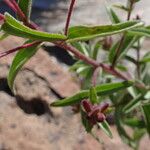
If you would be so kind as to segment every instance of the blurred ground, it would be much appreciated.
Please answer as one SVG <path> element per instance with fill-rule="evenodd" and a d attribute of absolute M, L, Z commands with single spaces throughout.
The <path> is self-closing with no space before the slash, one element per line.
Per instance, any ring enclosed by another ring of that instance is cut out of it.
<path fill-rule="evenodd" d="M 100 131 L 96 131 L 104 141 L 104 145 L 101 145 L 90 136 L 85 133 L 80 122 L 80 115 L 74 115 L 70 107 L 68 108 L 50 108 L 49 105 L 52 101 L 65 97 L 77 92 L 80 88 L 76 78 L 68 72 L 68 67 L 62 63 L 45 51 L 41 49 L 30 61 L 19 74 L 16 80 L 15 85 L 17 93 L 16 97 L 13 96 L 7 85 L 6 79 L 9 67 L 12 61 L 13 55 L 11 55 L 0 60 L 0 150 L 130 150 L 130 148 L 121 142 L 120 138 L 117 134 L 115 127 L 111 127 L 114 137 L 112 140 L 107 137 Z M 109 4 L 118 1 L 116 0 L 107 0 L 107 4 L 105 0 L 77 0 L 77 5 L 71 24 L 104 24 L 110 21 L 106 14 L 104 4 L 109 5 Z M 56 6 L 57 9 L 52 8 L 49 10 L 41 10 L 37 8 L 34 8 L 32 17 L 37 23 L 41 25 L 43 29 L 50 32 L 54 32 L 63 29 L 66 17 L 67 6 L 69 1 L 60 1 Z M 143 17 L 146 23 L 150 23 L 149 18 L 149 11 L 150 1 L 144 0 L 139 3 L 135 11 Z M 10 37 L 6 40 L 0 42 L 1 51 L 7 50 L 23 43 L 22 38 Z M 145 136 L 140 145 L 140 150 L 149 150 L 150 142 L 147 136 Z M 148 40 L 146 47 L 147 49 L 149 46 L 149 42 Z M 119 2 L 124 2 L 124 0 L 120 0 Z M 135 15 L 131 16 L 135 18 Z M 123 13 L 119 11 L 118 13 Z"/>

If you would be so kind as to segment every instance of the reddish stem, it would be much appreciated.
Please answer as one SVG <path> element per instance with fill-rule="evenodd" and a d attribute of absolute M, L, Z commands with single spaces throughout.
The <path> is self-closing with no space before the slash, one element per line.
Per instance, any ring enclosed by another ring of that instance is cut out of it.
<path fill-rule="evenodd" d="M 68 33 L 68 30 L 70 22 L 71 17 L 73 10 L 74 5 L 76 0 L 71 0 L 71 3 L 69 8 L 66 22 L 65 29 L 65 35 L 69 34 Z"/>
<path fill-rule="evenodd" d="M 101 68 L 97 67 L 94 71 L 92 78 L 92 85 L 95 86 L 96 86 L 97 78 L 99 73 L 99 69 Z"/>
<path fill-rule="evenodd" d="M 22 20 L 22 21 L 27 22 L 27 18 L 26 17 L 20 8 L 15 0 L 11 0 L 11 2 L 17 11 L 16 13 L 19 15 Z"/>
<path fill-rule="evenodd" d="M 22 49 L 34 46 L 39 44 L 42 42 L 37 41 L 32 43 L 22 45 L 22 46 L 17 47 L 13 49 L 3 52 L 0 53 L 0 58 L 5 57 L 3 56 L 7 56 L 7 55 Z"/>
<path fill-rule="evenodd" d="M 97 61 L 89 57 L 87 57 L 83 54 L 80 52 L 75 48 L 69 45 L 68 45 L 64 42 L 54 42 L 55 45 L 68 51 L 74 54 L 78 59 L 82 60 L 86 63 L 91 65 L 95 68 L 100 67 L 105 71 L 111 74 L 124 80 L 128 80 L 129 79 L 122 74 L 113 68 L 105 64 L 97 62 Z"/>
<path fill-rule="evenodd" d="M 0 21 L 5 19 L 4 15 L 0 13 Z"/>
<path fill-rule="evenodd" d="M 15 7 L 10 0 L 4 0 L 5 3 L 16 13 L 17 13 L 17 11 Z"/>

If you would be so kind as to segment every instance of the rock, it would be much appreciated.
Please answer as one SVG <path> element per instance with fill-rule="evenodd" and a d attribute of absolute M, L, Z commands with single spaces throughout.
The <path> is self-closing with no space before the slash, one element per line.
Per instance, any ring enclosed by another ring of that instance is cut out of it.
<path fill-rule="evenodd" d="M 32 91 L 28 91 L 32 89 L 31 83 L 34 87 L 34 84 L 38 85 L 38 82 L 33 80 L 37 80 L 35 77 L 35 79 L 31 76 L 37 76 L 38 79 L 42 81 L 42 80 L 46 83 L 41 83 L 43 84 L 48 85 L 44 87 L 51 88 L 55 93 L 55 94 L 61 97 L 66 97 L 71 95 L 78 91 L 79 91 L 79 85 L 75 79 L 74 81 L 74 77 L 70 75 L 68 71 L 67 70 L 67 66 L 66 68 L 63 64 L 59 65 L 61 64 L 53 57 L 49 56 L 49 54 L 41 49 L 40 48 L 34 57 L 32 57 L 32 58 L 24 67 L 28 73 L 26 77 L 24 75 L 24 73 L 23 73 L 18 76 L 18 81 L 17 78 L 15 84 L 17 88 L 21 83 L 22 87 L 20 88 L 18 88 L 18 90 L 17 94 L 19 95 L 19 93 L 25 93 L 25 91 L 20 92 L 23 90 L 23 84 L 27 84 L 28 88 L 30 85 L 30 88 L 26 89 L 28 92 L 32 93 Z M 10 36 L 10 37 L 0 43 L 1 45 L 1 50 L 7 50 L 15 47 L 22 44 L 24 41 L 23 39 Z M 1 66 L 6 67 L 7 67 L 0 76 L 6 76 L 8 73 L 8 65 L 9 67 L 11 63 L 14 55 L 10 55 L 6 57 L 1 59 L 0 58 L 0 62 Z M 8 44 L 10 40 L 11 40 L 10 44 Z M 38 88 L 37 92 L 39 90 Z M 68 85 L 70 86 L 65 86 Z"/>
<path fill-rule="evenodd" d="M 78 123 L 78 117 L 71 114 L 66 115 L 66 111 L 62 111 L 61 117 L 53 118 L 51 116 L 51 120 L 49 123 L 49 120 L 45 118 L 45 115 L 44 115 L 40 117 L 36 115 L 29 115 L 25 113 L 20 109 L 19 109 L 17 104 L 16 103 L 15 98 L 12 97 L 3 92 L 0 92 L 0 145 L 0 149 L 3 150 L 21 150 L 19 149 L 26 150 L 40 150 L 51 149 L 56 150 L 58 149 L 63 150 L 64 146 L 64 145 L 68 145 L 66 149 L 71 150 L 73 145 L 76 145 L 77 140 L 75 140 L 76 138 L 76 133 L 78 133 L 79 127 L 80 127 Z M 72 119 L 69 118 L 71 117 Z M 67 126 L 66 124 L 67 121 Z"/>
<path fill-rule="evenodd" d="M 68 108 L 50 109 L 49 104 L 60 97 L 65 97 L 71 95 L 79 90 L 79 85 L 74 81 L 72 77 L 68 72 L 66 68 L 61 65 L 52 57 L 50 57 L 48 53 L 40 49 L 30 62 L 26 64 L 24 68 L 20 72 L 17 77 L 15 83 L 16 93 L 16 97 L 9 93 L 8 92 L 8 86 L 6 80 L 8 70 L 13 58 L 13 54 L 0 60 L 0 72 L 1 70 L 0 79 L 1 83 L 0 94 L 0 149 L 3 150 L 43 150 L 47 149 L 60 150 L 64 150 L 64 145 L 68 145 L 66 149 L 70 150 L 73 146 L 77 144 L 77 138 L 76 134 L 79 134 L 80 129 L 79 118 L 78 116 L 73 115 L 72 111 Z M 15 37 L 9 37 L 8 39 L 1 42 L 0 44 L 2 50 L 7 50 L 23 43 L 23 40 Z M 11 43 L 9 42 L 11 39 Z"/>

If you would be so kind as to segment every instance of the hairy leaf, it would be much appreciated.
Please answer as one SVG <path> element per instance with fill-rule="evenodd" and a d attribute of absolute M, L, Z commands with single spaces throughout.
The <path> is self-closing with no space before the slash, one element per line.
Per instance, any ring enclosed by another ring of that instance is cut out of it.
<path fill-rule="evenodd" d="M 147 105 L 143 105 L 142 107 L 145 119 L 145 123 L 146 123 L 147 130 L 150 136 L 150 104 L 145 104 Z"/>
<path fill-rule="evenodd" d="M 106 95 L 108 95 L 118 91 L 124 89 L 133 85 L 133 83 L 129 81 L 123 81 L 125 82 L 113 83 L 109 83 L 97 86 L 95 88 L 97 95 L 101 96 Z M 90 96 L 89 94 L 89 90 L 83 90 L 78 93 L 72 96 L 62 100 L 57 101 L 52 103 L 51 106 L 59 107 L 62 106 L 67 106 L 78 103 L 84 99 L 89 97 Z"/>
<path fill-rule="evenodd" d="M 98 26 L 78 26 L 70 27 L 69 29 L 68 36 L 68 40 L 67 40 L 68 42 L 79 41 L 84 41 L 92 39 L 98 37 L 104 37 L 110 35 L 121 33 L 129 30 L 143 25 L 143 22 L 135 21 L 127 21 L 127 22 L 110 25 Z"/>
<path fill-rule="evenodd" d="M 142 94 L 140 94 L 135 97 L 137 98 L 135 98 L 128 103 L 123 109 L 124 112 L 127 113 L 131 112 L 133 110 L 137 107 L 140 106 L 140 101 L 142 98 L 143 97 Z"/>
<path fill-rule="evenodd" d="M 123 126 L 123 120 L 122 122 L 123 117 L 122 119 L 123 116 L 122 107 L 117 107 L 115 110 L 115 121 L 117 128 L 119 134 L 121 138 L 124 142 L 125 143 L 129 145 L 130 147 L 135 148 L 136 146 L 136 144 L 132 138 L 128 135 Z"/>
<path fill-rule="evenodd" d="M 10 68 L 7 80 L 8 80 L 8 84 L 12 91 L 13 91 L 13 87 L 14 81 L 17 75 L 17 74 L 19 71 L 28 60 L 35 54 L 37 50 L 39 45 L 38 45 L 31 47 L 22 49 L 17 53 L 14 59 Z M 27 41 L 27 43 L 29 43 L 32 41 Z"/>
<path fill-rule="evenodd" d="M 20 37 L 31 39 L 33 40 L 52 41 L 65 40 L 66 38 L 66 36 L 61 34 L 50 34 L 45 32 L 34 30 L 25 26 L 18 21 L 9 14 L 7 13 L 5 13 L 5 22 L 2 26 L 2 31 L 3 29 L 6 33 Z"/>
<path fill-rule="evenodd" d="M 29 21 L 31 12 L 32 4 L 32 0 L 18 0 L 19 7 L 20 7 L 22 11 L 28 19 Z"/>
<path fill-rule="evenodd" d="M 120 18 L 119 18 L 113 9 L 109 7 L 107 7 L 107 11 L 112 22 L 112 23 L 116 24 L 121 22 Z"/>
<path fill-rule="evenodd" d="M 117 60 L 118 60 L 124 57 L 128 51 L 139 38 L 139 37 L 128 34 L 126 34 L 122 45 L 120 49 L 120 51 L 118 55 Z M 118 46 L 120 43 L 120 41 L 118 42 L 114 45 L 112 47 L 110 50 L 109 57 L 109 61 L 112 63 L 114 59 L 116 52 L 118 48 Z"/>
<path fill-rule="evenodd" d="M 97 96 L 96 92 L 95 87 L 91 87 L 90 90 L 90 102 L 91 100 L 92 104 L 99 103 L 98 99 L 97 101 Z"/>
<path fill-rule="evenodd" d="M 105 121 L 101 123 L 98 123 L 98 127 L 99 125 L 100 127 L 106 134 L 107 135 L 111 138 L 113 138 L 113 137 L 109 124 L 108 125 L 107 121 Z"/>

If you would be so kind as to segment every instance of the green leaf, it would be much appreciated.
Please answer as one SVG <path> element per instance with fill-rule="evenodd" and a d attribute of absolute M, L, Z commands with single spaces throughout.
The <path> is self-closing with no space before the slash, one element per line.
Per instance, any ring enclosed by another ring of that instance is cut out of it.
<path fill-rule="evenodd" d="M 144 128 L 145 128 L 145 124 L 144 121 L 139 119 L 135 117 L 131 118 L 128 118 L 123 121 L 123 123 L 129 126 L 129 127 L 136 128 L 141 128 L 139 129 Z"/>
<path fill-rule="evenodd" d="M 124 143 L 128 144 L 130 147 L 135 148 L 136 146 L 136 144 L 132 138 L 128 135 L 123 126 L 123 122 L 122 119 L 123 121 L 123 116 L 124 116 L 122 111 L 122 107 L 117 107 L 115 110 L 115 121 L 117 128 L 119 134 Z"/>
<path fill-rule="evenodd" d="M 81 107 L 81 115 L 82 123 L 87 133 L 91 133 L 91 131 L 93 127 L 94 126 L 90 125 L 89 121 L 87 119 L 87 115 L 82 109 Z"/>
<path fill-rule="evenodd" d="M 138 130 L 140 129 L 135 129 L 134 132 L 133 138 L 136 143 L 136 148 L 134 149 L 138 150 L 138 149 L 140 142 L 141 138 L 143 137 L 146 132 L 146 131 L 147 130 L 143 129 Z"/>
<path fill-rule="evenodd" d="M 9 73 L 7 78 L 9 87 L 10 87 L 13 92 L 13 87 L 14 81 L 17 75 L 17 74 L 19 71 L 28 60 L 36 53 L 38 48 L 39 48 L 39 45 L 37 45 L 35 46 L 23 49 L 20 50 L 16 55 L 14 59 L 10 68 Z M 32 41 L 28 41 L 25 43 L 29 43 Z"/>
<path fill-rule="evenodd" d="M 131 35 L 127 33 L 125 36 L 123 43 L 120 49 L 120 51 L 118 55 L 117 60 L 119 60 L 125 56 L 128 51 L 139 38 L 139 37 Z M 118 42 L 114 45 L 112 47 L 110 50 L 109 57 L 109 61 L 112 63 L 116 54 L 116 49 L 117 51 L 118 46 L 120 43 L 120 41 Z"/>
<path fill-rule="evenodd" d="M 11 14 L 5 13 L 5 22 L 2 26 L 2 30 L 9 34 L 14 35 L 20 37 L 26 38 L 34 40 L 47 41 L 52 41 L 65 40 L 67 37 L 65 35 L 59 34 L 52 34 L 45 32 L 34 30 L 30 28 L 29 28 L 22 24 L 10 15 Z"/>
<path fill-rule="evenodd" d="M 107 135 L 111 138 L 113 138 L 113 137 L 109 124 L 108 125 L 107 121 L 105 121 L 101 123 L 98 123 L 98 127 L 99 125 L 100 127 L 106 134 Z"/>
<path fill-rule="evenodd" d="M 150 37 L 150 27 L 140 27 L 142 28 L 137 28 L 130 31 L 130 33 L 134 35 L 141 36 Z"/>
<path fill-rule="evenodd" d="M 120 91 L 118 90 L 127 89 L 125 88 L 129 87 L 133 85 L 133 82 L 129 81 L 123 81 L 125 82 L 111 83 L 103 84 L 95 87 L 96 92 L 98 96 L 103 96 L 107 95 L 107 96 L 111 94 Z M 89 90 L 83 90 L 78 93 L 70 97 L 66 98 L 62 100 L 57 101 L 52 103 L 51 106 L 59 107 L 62 106 L 67 106 L 78 103 L 84 99 L 89 97 Z"/>
<path fill-rule="evenodd" d="M 112 23 L 116 24 L 121 22 L 120 18 L 119 18 L 113 9 L 109 7 L 107 7 L 107 11 L 112 22 Z"/>
<path fill-rule="evenodd" d="M 91 87 L 90 90 L 90 100 L 92 104 L 95 104 L 100 102 L 98 101 L 96 92 L 95 87 Z"/>
<path fill-rule="evenodd" d="M 71 43 L 72 47 L 73 46 L 82 53 L 89 57 L 89 53 L 86 47 L 86 43 L 76 42 Z"/>
<path fill-rule="evenodd" d="M 148 85 L 149 87 L 150 83 L 150 63 L 146 63 L 146 65 L 145 63 L 143 69 L 141 66 L 142 70 L 141 73 L 142 81 L 146 84 L 144 85 Z"/>
<path fill-rule="evenodd" d="M 148 105 L 143 105 L 142 107 L 145 119 L 145 123 L 147 128 L 147 130 L 150 136 L 150 104 L 146 104 Z"/>
<path fill-rule="evenodd" d="M 128 12 L 130 10 L 128 8 L 121 4 L 114 4 L 113 7 L 115 7 Z"/>
<path fill-rule="evenodd" d="M 130 63 L 131 62 L 135 65 L 137 65 L 137 61 L 135 60 L 136 59 L 131 56 L 127 55 L 125 57 L 126 61 L 127 59 Z"/>
<path fill-rule="evenodd" d="M 18 4 L 22 11 L 28 19 L 29 20 L 30 19 L 32 4 L 32 0 L 18 0 Z"/>
<path fill-rule="evenodd" d="M 90 134 L 98 143 L 103 144 L 105 143 L 96 135 L 96 133 L 91 132 Z"/>
<path fill-rule="evenodd" d="M 127 21 L 127 22 L 116 24 L 111 25 L 97 26 L 78 26 L 70 27 L 69 29 L 68 36 L 68 40 L 67 40 L 68 42 L 79 41 L 84 41 L 99 37 L 104 37 L 110 35 L 121 33 L 129 30 L 143 25 L 143 22 L 135 21 Z"/>
<path fill-rule="evenodd" d="M 0 41 L 3 40 L 9 36 L 10 35 L 6 33 L 2 33 L 1 35 L 0 33 Z"/>
<path fill-rule="evenodd" d="M 140 62 L 141 63 L 145 63 L 150 62 L 150 52 L 147 52 L 144 56 Z"/>
<path fill-rule="evenodd" d="M 102 46 L 100 43 L 100 41 L 99 41 L 94 45 L 92 58 L 96 60 L 97 60 L 98 53 L 99 51 Z"/>
<path fill-rule="evenodd" d="M 143 97 L 142 94 L 137 95 L 133 100 L 132 100 L 123 108 L 123 112 L 128 113 L 130 112 L 139 106 L 140 106 L 140 101 Z"/>

